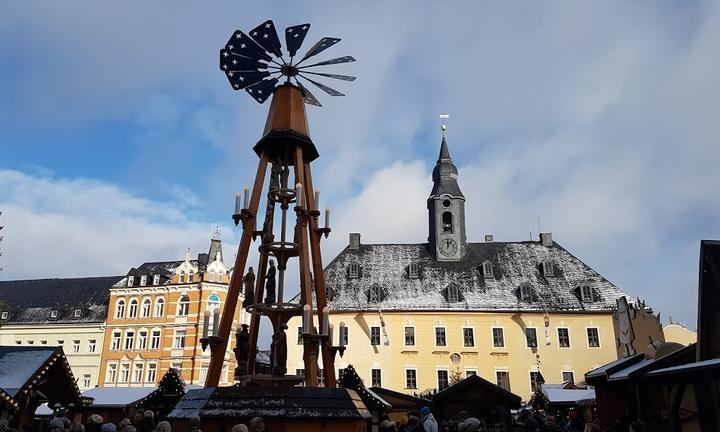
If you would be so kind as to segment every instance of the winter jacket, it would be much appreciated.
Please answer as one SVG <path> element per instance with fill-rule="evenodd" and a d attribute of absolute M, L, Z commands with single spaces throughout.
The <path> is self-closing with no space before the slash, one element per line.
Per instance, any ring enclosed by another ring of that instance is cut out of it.
<path fill-rule="evenodd" d="M 423 425 L 425 432 L 438 432 L 438 425 L 432 413 L 429 413 L 425 418 Z"/>

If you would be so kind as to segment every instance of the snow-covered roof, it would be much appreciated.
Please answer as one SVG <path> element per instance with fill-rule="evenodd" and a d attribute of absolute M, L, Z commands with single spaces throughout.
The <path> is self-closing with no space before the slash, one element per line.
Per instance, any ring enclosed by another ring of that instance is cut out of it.
<path fill-rule="evenodd" d="M 595 400 L 595 393 L 594 388 L 578 389 L 567 389 L 556 386 L 542 385 L 542 390 L 550 403 L 563 404 L 573 404 L 582 405 L 596 401 Z"/>
<path fill-rule="evenodd" d="M 66 278 L 0 281 L 0 302 L 5 304 L 9 313 L 8 320 L 3 320 L 0 324 L 45 323 L 56 323 L 101 322 L 105 321 L 110 288 L 123 277 L 111 276 L 109 277 Z M 74 312 L 77 308 L 81 310 L 80 317 L 76 317 Z M 52 310 L 57 310 L 57 316 L 53 318 L 50 314 Z"/>
<path fill-rule="evenodd" d="M 53 355 L 57 348 L 55 347 L 32 347 L 0 346 L 0 388 L 10 395 L 15 397 L 19 391 L 47 360 Z"/>
<path fill-rule="evenodd" d="M 126 406 L 143 398 L 155 390 L 155 387 L 97 387 L 88 390 L 82 393 L 82 397 L 89 397 L 94 399 L 92 406 Z"/>
<path fill-rule="evenodd" d="M 614 310 L 618 298 L 628 295 L 570 253 L 557 243 L 547 246 L 535 241 L 503 242 L 469 243 L 466 257 L 456 262 L 440 262 L 435 260 L 425 244 L 362 244 L 358 249 L 346 248 L 324 270 L 329 305 L 332 310 L 442 310 L 575 311 L 606 312 Z M 445 293 L 449 284 L 456 284 L 460 292 L 460 302 L 449 302 Z M 593 301 L 585 302 L 581 300 L 580 286 L 586 284 L 592 288 Z M 376 284 L 382 292 L 380 302 L 369 301 L 370 288 Z M 520 284 L 529 284 L 532 289 L 532 298 L 523 300 L 519 292 Z M 493 268 L 493 277 L 485 277 L 481 269 L 484 261 L 489 261 Z M 410 263 L 418 264 L 419 278 L 410 278 L 408 270 Z M 359 264 L 359 278 L 350 278 L 348 271 L 351 264 Z M 552 262 L 553 276 L 546 276 L 542 268 L 543 262 Z"/>
<path fill-rule="evenodd" d="M 715 369 L 720 368 L 720 358 L 706 360 L 679 365 L 671 367 L 660 369 L 650 372 L 646 375 L 650 377 L 660 376 L 665 375 L 682 372 L 689 372 L 700 371 L 708 369 Z"/>

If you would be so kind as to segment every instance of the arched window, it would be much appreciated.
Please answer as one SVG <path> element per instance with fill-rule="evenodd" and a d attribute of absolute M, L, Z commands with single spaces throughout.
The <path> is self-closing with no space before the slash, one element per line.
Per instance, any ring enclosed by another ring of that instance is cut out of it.
<path fill-rule="evenodd" d="M 443 231 L 445 233 L 453 233 L 453 228 L 452 213 L 447 211 L 442 213 Z"/>
<path fill-rule="evenodd" d="M 209 273 L 209 281 L 211 282 L 215 282 L 215 272 L 212 270 L 210 270 Z"/>
<path fill-rule="evenodd" d="M 458 286 L 453 283 L 451 283 L 447 288 L 447 301 L 451 303 L 458 302 L 460 301 L 460 295 Z"/>
<path fill-rule="evenodd" d="M 186 295 L 182 295 L 184 296 L 181 296 L 178 302 L 178 311 L 177 315 L 180 316 L 187 316 L 189 312 L 189 307 L 190 301 L 188 296 Z"/>
<path fill-rule="evenodd" d="M 492 278 L 494 277 L 493 272 L 493 266 L 491 262 L 489 261 L 484 261 L 482 265 L 482 272 L 484 277 L 487 278 Z"/>
<path fill-rule="evenodd" d="M 124 299 L 118 299 L 116 305 L 115 318 L 124 318 L 125 312 L 125 306 L 126 304 Z"/>
<path fill-rule="evenodd" d="M 151 306 L 151 299 L 147 298 L 143 300 L 141 311 L 141 317 L 146 318 L 150 316 Z"/>
<path fill-rule="evenodd" d="M 135 318 L 137 317 L 138 307 L 138 302 L 136 299 L 132 299 L 129 304 L 128 317 L 129 318 Z"/>
<path fill-rule="evenodd" d="M 370 287 L 369 294 L 369 302 L 374 303 L 378 303 L 376 302 L 382 301 L 382 291 L 379 285 L 375 284 Z"/>
<path fill-rule="evenodd" d="M 164 314 L 164 303 L 165 303 L 163 298 L 158 298 L 156 301 L 155 305 L 154 314 L 155 317 L 162 317 Z"/>

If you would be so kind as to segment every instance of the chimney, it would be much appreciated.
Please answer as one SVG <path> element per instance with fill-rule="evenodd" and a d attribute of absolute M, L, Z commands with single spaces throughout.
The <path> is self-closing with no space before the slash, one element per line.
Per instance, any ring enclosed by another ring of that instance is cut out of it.
<path fill-rule="evenodd" d="M 359 249 L 360 247 L 360 242 L 361 234 L 359 233 L 350 233 L 349 236 L 349 249 Z"/>
<path fill-rule="evenodd" d="M 485 235 L 485 242 L 493 242 L 494 240 L 494 239 L 493 235 L 489 234 L 490 235 Z"/>
<path fill-rule="evenodd" d="M 553 245 L 552 233 L 548 232 L 544 232 L 546 233 L 540 233 L 540 241 L 543 246 L 545 246 L 549 247 Z"/>

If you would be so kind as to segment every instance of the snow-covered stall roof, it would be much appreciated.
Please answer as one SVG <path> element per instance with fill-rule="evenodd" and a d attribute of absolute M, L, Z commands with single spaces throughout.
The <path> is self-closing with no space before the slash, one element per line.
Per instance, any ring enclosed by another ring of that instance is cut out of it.
<path fill-rule="evenodd" d="M 609 312 L 615 309 L 617 298 L 628 295 L 570 253 L 557 243 L 547 246 L 535 241 L 503 242 L 469 243 L 466 257 L 456 262 L 438 262 L 429 251 L 427 244 L 361 244 L 358 249 L 346 248 L 324 269 L 329 305 L 332 310 L 366 310 L 373 309 L 394 310 L 569 311 Z M 457 284 L 460 294 L 459 301 L 449 301 L 445 293 L 450 284 Z M 580 290 L 581 285 L 590 285 L 593 299 L 583 301 Z M 380 302 L 371 301 L 369 293 L 374 284 L 381 289 Z M 521 297 L 519 287 L 528 283 L 533 295 L 529 298 Z M 492 264 L 493 276 L 485 277 L 482 268 L 484 261 Z M 418 265 L 418 277 L 410 277 L 409 268 L 410 263 Z M 359 265 L 358 277 L 351 277 L 349 270 L 351 264 Z M 543 273 L 543 265 L 546 261 L 552 263 L 552 275 Z"/>
<path fill-rule="evenodd" d="M 38 347 L 16 346 L 0 346 L 0 388 L 14 398 L 22 388 L 37 372 L 40 368 L 56 351 L 57 347 L 48 347 L 44 348 Z"/>
<path fill-rule="evenodd" d="M 155 390 L 155 387 L 96 387 L 82 393 L 82 397 L 87 397 L 95 399 L 91 406 L 97 407 L 99 406 L 108 407 L 116 407 L 129 405 L 145 397 Z"/>
<path fill-rule="evenodd" d="M 572 389 L 568 388 L 562 388 L 562 386 L 552 385 L 546 385 L 542 384 L 542 390 L 550 403 L 557 404 L 565 404 L 584 405 L 595 402 L 595 392 L 594 388 L 581 389 L 577 388 Z"/>

